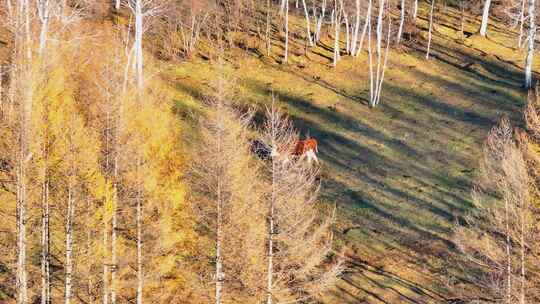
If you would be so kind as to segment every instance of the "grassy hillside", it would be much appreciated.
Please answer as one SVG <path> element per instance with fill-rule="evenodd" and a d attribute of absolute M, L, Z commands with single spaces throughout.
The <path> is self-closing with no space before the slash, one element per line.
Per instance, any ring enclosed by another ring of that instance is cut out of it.
<path fill-rule="evenodd" d="M 286 65 L 280 64 L 283 47 L 282 39 L 275 37 L 271 56 L 266 56 L 263 43 L 253 42 L 254 38 L 243 37 L 250 47 L 230 53 L 226 65 L 233 70 L 239 99 L 249 104 L 261 106 L 269 101 L 273 92 L 302 132 L 308 132 L 319 140 L 322 163 L 322 200 L 325 205 L 337 204 L 339 213 L 335 231 L 340 244 L 348 247 L 352 262 L 339 285 L 327 298 L 327 303 L 445 303 L 457 296 L 455 290 L 465 291 L 472 286 L 460 270 L 461 263 L 452 242 L 452 226 L 471 205 L 469 191 L 474 178 L 483 140 L 501 115 L 506 114 L 518 122 L 525 94 L 522 88 L 524 52 L 514 48 L 517 35 L 502 24 L 491 22 L 487 39 L 474 34 L 479 27 L 478 21 L 469 15 L 466 19 L 467 38 L 461 37 L 459 13 L 449 8 L 436 14 L 431 59 L 425 61 L 425 46 L 427 34 L 427 7 L 423 7 L 417 24 L 421 31 L 415 41 L 391 49 L 380 106 L 374 109 L 367 107 L 369 81 L 366 52 L 357 58 L 344 57 L 335 70 L 331 66 L 333 37 L 328 36 L 322 45 L 304 55 L 304 45 L 296 39 L 293 43 L 291 61 Z M 199 100 L 207 93 L 208 85 L 216 76 L 215 61 L 196 60 L 168 66 L 166 77 L 177 90 L 178 107 L 187 118 L 194 117 L 200 106 Z M 303 34 L 303 18 L 294 19 L 296 32 Z M 535 71 L 540 63 L 535 60 Z"/>

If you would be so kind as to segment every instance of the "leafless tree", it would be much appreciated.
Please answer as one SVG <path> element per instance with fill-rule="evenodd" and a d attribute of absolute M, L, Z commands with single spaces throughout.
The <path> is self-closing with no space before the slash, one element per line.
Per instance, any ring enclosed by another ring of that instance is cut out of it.
<path fill-rule="evenodd" d="M 342 269 L 339 261 L 322 266 L 332 251 L 332 240 L 330 226 L 334 220 L 333 216 L 322 220 L 316 214 L 315 202 L 318 190 L 316 181 L 318 174 L 318 169 L 303 162 L 290 159 L 294 148 L 298 140 L 297 132 L 290 121 L 281 113 L 277 109 L 274 100 L 272 106 L 266 109 L 267 118 L 263 131 L 263 140 L 270 147 L 273 156 L 268 167 L 270 178 L 267 188 L 268 208 L 267 248 L 268 252 L 267 267 L 267 304 L 278 303 L 295 303 L 309 300 L 333 285 Z"/>

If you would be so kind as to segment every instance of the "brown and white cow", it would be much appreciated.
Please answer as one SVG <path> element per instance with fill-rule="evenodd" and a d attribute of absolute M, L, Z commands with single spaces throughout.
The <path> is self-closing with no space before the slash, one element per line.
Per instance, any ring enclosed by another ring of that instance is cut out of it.
<path fill-rule="evenodd" d="M 293 150 L 289 150 L 284 147 L 273 149 L 267 144 L 260 140 L 255 140 L 251 141 L 250 146 L 251 152 L 255 154 L 263 160 L 267 160 L 271 159 L 280 158 L 282 159 L 283 163 L 288 163 L 291 159 L 296 158 L 302 160 L 307 157 L 308 163 L 315 161 L 318 165 L 319 163 L 317 156 L 318 150 L 318 143 L 316 139 L 311 137 L 309 137 L 303 140 L 298 140 L 295 145 Z"/>
<path fill-rule="evenodd" d="M 319 164 L 318 157 L 317 159 L 318 147 L 318 143 L 316 139 L 311 137 L 309 137 L 304 140 L 299 140 L 297 143 L 293 152 L 293 156 L 300 157 L 300 159 L 304 159 L 306 156 L 308 160 L 308 163 L 311 163 L 313 159 L 317 164 Z"/>

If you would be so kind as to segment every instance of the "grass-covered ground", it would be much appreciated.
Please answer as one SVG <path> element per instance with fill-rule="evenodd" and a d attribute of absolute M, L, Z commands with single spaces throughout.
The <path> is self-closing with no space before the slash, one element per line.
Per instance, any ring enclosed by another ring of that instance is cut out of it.
<path fill-rule="evenodd" d="M 494 20 L 490 25 L 487 39 L 473 33 L 480 27 L 477 20 L 467 15 L 465 28 L 468 37 L 461 37 L 459 12 L 449 9 L 437 12 L 430 60 L 425 60 L 427 29 L 427 7 L 423 7 L 416 25 L 422 30 L 414 43 L 410 41 L 391 50 L 380 106 L 372 110 L 367 105 L 369 80 L 366 51 L 357 59 L 345 56 L 336 69 L 331 68 L 332 36 L 321 45 L 304 54 L 304 43 L 294 38 L 289 65 L 282 64 L 283 39 L 275 33 L 271 56 L 267 56 L 263 43 L 246 36 L 246 48 L 229 54 L 226 64 L 233 72 L 238 100 L 259 107 L 269 102 L 272 91 L 291 116 L 302 133 L 308 132 L 319 140 L 322 163 L 322 203 L 338 206 L 338 220 L 335 231 L 339 244 L 348 246 L 352 261 L 340 285 L 327 296 L 327 303 L 444 303 L 457 296 L 456 290 L 465 291 L 471 288 L 470 280 L 461 271 L 462 262 L 452 243 L 452 229 L 459 217 L 471 206 L 469 191 L 475 176 L 484 138 L 501 115 L 506 114 L 518 122 L 525 95 L 522 88 L 524 52 L 514 48 L 518 35 Z M 216 61 L 196 60 L 168 66 L 167 78 L 177 90 L 178 106 L 189 122 L 200 106 L 200 98 L 209 92 L 209 85 L 217 76 Z M 303 18 L 294 19 L 296 32 L 303 36 Z"/>

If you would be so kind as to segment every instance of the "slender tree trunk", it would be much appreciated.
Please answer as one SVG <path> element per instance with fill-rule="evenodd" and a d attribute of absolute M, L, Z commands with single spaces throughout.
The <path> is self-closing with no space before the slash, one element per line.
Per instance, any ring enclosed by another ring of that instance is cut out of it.
<path fill-rule="evenodd" d="M 276 196 L 276 170 L 278 165 L 277 163 L 278 161 L 276 157 L 272 157 L 272 189 L 268 217 L 268 247 L 267 282 L 267 299 L 266 304 L 273 304 L 273 287 L 274 267 L 273 262 L 274 245 L 274 241 L 273 237 L 275 233 L 275 217 L 274 219 Z M 272 141 L 271 145 L 272 151 L 277 151 L 276 134 L 276 123 L 274 115 L 275 113 L 275 102 L 273 98 L 272 103 L 272 115 L 271 119 L 272 127 Z"/>
<path fill-rule="evenodd" d="M 108 280 L 109 272 L 109 268 L 106 259 L 106 257 L 104 257 L 103 265 L 102 280 L 103 284 L 102 297 L 102 304 L 108 304 L 109 292 Z M 105 221 L 103 224 L 104 224 L 103 229 L 103 244 L 104 250 L 108 250 L 108 222 Z"/>
<path fill-rule="evenodd" d="M 72 262 L 73 251 L 72 247 L 73 241 L 73 218 L 75 205 L 73 195 L 73 185 L 70 180 L 68 187 L 67 216 L 66 214 L 66 238 L 65 269 L 65 288 L 64 303 L 69 304 L 71 300 L 72 292 L 72 282 L 73 260 Z M 70 179 L 73 177 L 69 177 Z"/>
<path fill-rule="evenodd" d="M 371 19 L 372 5 L 372 1 L 374 0 L 368 0 L 368 7 L 366 13 L 366 18 L 365 22 L 360 41 L 357 53 L 356 54 L 357 57 L 361 51 L 362 50 L 365 36 L 368 30 L 368 27 L 371 26 Z M 371 29 L 369 29 L 369 33 L 371 34 Z"/>
<path fill-rule="evenodd" d="M 41 302 L 43 304 L 50 304 L 50 269 L 49 238 L 49 200 L 48 202 L 49 194 L 49 187 L 48 166 L 47 162 L 48 156 L 47 147 L 48 143 L 46 139 L 44 151 L 45 166 L 44 171 L 44 181 L 42 187 L 42 226 L 41 245 L 42 249 L 41 256 L 41 275 L 42 279 Z"/>
<path fill-rule="evenodd" d="M 143 241 L 142 238 L 142 229 L 143 209 L 142 202 L 141 191 L 142 190 L 138 189 L 137 200 L 136 220 L 137 230 L 137 304 L 142 304 L 143 286 L 143 273 L 142 250 Z M 141 168 L 141 162 L 139 158 L 138 163 L 138 168 Z M 137 187 L 142 187 L 142 185 L 138 185 Z"/>
<path fill-rule="evenodd" d="M 222 300 L 222 293 L 224 276 L 223 272 L 222 259 L 221 247 L 222 237 L 222 223 L 223 211 L 222 192 L 221 194 L 222 189 L 221 172 L 218 173 L 217 190 L 217 220 L 216 243 L 216 274 L 215 272 L 216 279 L 215 302 L 217 304 L 221 304 Z M 218 143 L 218 155 L 221 155 L 222 148 L 221 137 L 223 136 L 219 136 Z M 286 9 L 288 12 L 288 3 Z M 287 2 L 289 0 L 284 0 Z"/>
<path fill-rule="evenodd" d="M 372 19 L 368 19 L 367 21 L 368 49 L 369 73 L 370 83 L 370 106 L 372 107 L 375 105 L 373 104 L 374 98 L 374 85 L 373 62 L 372 41 L 371 20 Z"/>
<path fill-rule="evenodd" d="M 31 72 L 32 54 L 31 47 L 32 43 L 30 27 L 30 9 L 28 0 L 20 0 L 19 3 L 17 19 L 17 29 L 23 27 L 24 36 L 16 32 L 17 46 L 20 50 L 19 57 L 26 53 L 26 60 L 22 59 L 20 68 L 26 80 L 22 85 L 26 86 L 20 103 L 19 120 L 19 143 L 17 159 L 17 172 L 16 176 L 17 188 L 16 204 L 17 214 L 17 276 L 17 304 L 26 304 L 28 300 L 27 271 L 26 266 L 26 249 L 27 245 L 26 232 L 26 227 L 27 217 L 26 213 L 27 203 L 27 184 L 26 169 L 27 163 L 31 158 L 29 151 L 29 140 L 33 95 L 32 87 L 30 82 L 32 78 Z"/>
<path fill-rule="evenodd" d="M 347 54 L 351 54 L 350 53 L 351 46 L 350 41 L 349 24 L 348 17 L 344 9 L 343 4 L 342 2 L 341 5 L 341 10 L 345 24 L 346 34 L 345 32 L 346 46 L 346 50 Z"/>
<path fill-rule="evenodd" d="M 30 63 L 32 59 L 32 41 L 31 20 L 31 9 L 30 5 L 29 0 L 19 0 L 24 3 L 24 7 L 25 7 L 24 11 L 25 19 L 25 29 L 24 29 L 26 36 L 26 47 L 28 64 L 31 64 Z"/>
<path fill-rule="evenodd" d="M 288 55 L 289 35 L 289 0 L 284 0 L 285 4 L 285 43 L 284 58 L 284 62 L 287 63 L 288 61 Z"/>
<path fill-rule="evenodd" d="M 524 14 L 525 9 L 525 5 L 527 0 L 522 0 L 521 4 L 520 15 L 518 22 L 519 22 L 520 26 L 518 41 L 518 47 L 521 48 L 522 48 L 523 33 L 524 24 L 525 20 L 525 12 Z"/>
<path fill-rule="evenodd" d="M 115 151 L 111 151 L 110 144 L 113 140 L 111 129 L 111 117 L 110 108 L 107 107 L 106 110 L 105 127 L 105 168 L 107 180 L 107 185 L 109 184 L 108 180 L 110 175 L 110 158 L 111 152 L 115 153 Z M 102 284 L 103 284 L 102 293 L 102 304 L 108 304 L 109 296 L 109 266 L 108 255 L 104 253 L 103 257 Z M 103 251 L 107 253 L 109 249 L 108 240 L 109 230 L 108 232 L 109 222 L 106 215 L 107 211 L 106 204 L 103 207 Z M 106 191 L 106 198 L 110 197 L 109 191 L 107 186 Z"/>
<path fill-rule="evenodd" d="M 40 33 L 39 55 L 42 56 L 45 48 L 46 46 L 48 33 L 49 21 L 50 13 L 49 0 L 39 0 L 38 3 L 38 15 L 41 24 Z"/>
<path fill-rule="evenodd" d="M 117 272 L 118 268 L 117 255 L 117 234 L 118 226 L 117 228 L 118 206 L 118 186 L 117 182 L 118 178 L 117 173 L 115 173 L 115 180 L 113 188 L 114 193 L 113 196 L 113 205 L 111 237 L 111 282 L 110 286 L 111 300 L 111 304 L 116 304 L 117 280 Z M 114 169 L 117 171 L 117 168 Z"/>
<path fill-rule="evenodd" d="M 356 16 L 354 30 L 351 45 L 351 54 L 355 57 L 357 52 L 358 46 L 358 37 L 360 25 L 360 0 L 356 0 L 355 2 L 356 6 Z"/>
<path fill-rule="evenodd" d="M 512 276 L 511 253 L 511 245 L 509 221 L 510 220 L 509 215 L 509 203 L 507 199 L 505 199 L 505 209 L 506 241 L 506 245 L 507 267 L 507 274 L 506 272 L 507 278 L 506 294 L 505 298 L 507 299 L 506 304 L 512 304 L 511 299 L 512 281 L 511 276 Z"/>
<path fill-rule="evenodd" d="M 303 3 L 305 17 L 306 21 L 307 37 L 309 45 L 309 46 L 313 46 L 313 39 L 312 39 L 310 23 L 311 23 L 309 16 L 308 9 L 306 4 L 306 0 L 302 0 L 302 5 Z"/>
<path fill-rule="evenodd" d="M 397 37 L 397 42 L 399 45 L 402 36 L 403 28 L 405 17 L 405 0 L 401 0 L 401 8 L 400 23 L 398 32 Z"/>
<path fill-rule="evenodd" d="M 23 157 L 26 153 L 26 149 L 24 143 L 21 143 L 20 157 L 17 178 L 17 228 L 18 236 L 17 245 L 18 252 L 17 275 L 17 289 L 18 293 L 17 302 L 19 304 L 27 304 L 27 283 L 26 260 L 26 176 L 25 174 L 26 170 Z"/>
<path fill-rule="evenodd" d="M 525 88 L 532 88 L 532 67 L 534 52 L 534 45 L 536 32 L 535 13 L 535 0 L 529 0 L 529 26 L 528 49 L 526 60 L 525 75 Z"/>
<path fill-rule="evenodd" d="M 429 59 L 431 42 L 432 38 L 432 34 L 433 18 L 435 2 L 435 0 L 430 0 L 432 1 L 431 5 L 429 22 L 428 41 L 426 56 L 426 59 Z"/>
<path fill-rule="evenodd" d="M 270 0 L 267 0 L 267 4 L 266 21 L 266 41 L 267 55 L 270 56 L 271 52 L 271 46 L 270 27 L 270 19 L 271 5 Z"/>
<path fill-rule="evenodd" d="M 464 38 L 464 33 L 465 15 L 465 6 L 463 2 L 464 1 L 460 1 L 461 18 L 460 23 L 460 31 L 462 39 Z"/>
<path fill-rule="evenodd" d="M 375 103 L 373 104 L 377 105 L 379 104 L 382 87 L 384 79 L 385 71 L 387 63 L 389 47 L 390 47 L 391 21 L 392 23 L 391 17 L 389 17 L 388 31 L 387 34 L 387 43 L 385 51 L 384 60 L 382 68 L 381 75 L 379 82 L 376 89 Z"/>
<path fill-rule="evenodd" d="M 416 20 L 417 19 L 418 9 L 418 0 L 414 0 L 413 9 L 413 20 Z"/>
<path fill-rule="evenodd" d="M 120 10 L 121 2 L 121 0 L 115 0 L 115 3 L 114 7 L 117 12 Z"/>
<path fill-rule="evenodd" d="M 383 20 L 385 5 L 385 0 L 380 0 L 379 5 L 379 11 L 378 15 L 376 32 L 377 38 L 376 53 L 377 51 L 377 65 L 376 72 L 375 91 L 373 103 L 375 107 L 376 101 L 379 81 L 381 73 L 382 53 L 382 42 Z"/>
<path fill-rule="evenodd" d="M 525 214 L 529 207 L 525 205 L 527 201 L 522 199 L 522 205 L 520 209 L 521 215 L 521 231 L 520 235 L 521 259 L 521 268 L 520 279 L 521 283 L 520 298 L 520 304 L 526 304 L 526 280 L 527 282 L 526 273 L 526 266 L 525 262 L 526 256 L 526 241 L 525 237 L 526 231 L 525 223 L 526 219 Z"/>
<path fill-rule="evenodd" d="M 136 0 L 135 5 L 135 48 L 136 60 L 137 86 L 139 90 L 142 90 L 144 84 L 143 73 L 143 49 L 142 45 L 143 35 L 143 23 L 142 0 Z"/>
<path fill-rule="evenodd" d="M 341 23 L 340 16 L 340 11 L 338 8 L 338 4 L 337 0 L 334 1 L 335 4 L 334 15 L 334 27 L 335 31 L 334 36 L 334 48 L 333 67 L 335 68 L 340 58 L 340 50 L 339 39 Z"/>
<path fill-rule="evenodd" d="M 482 21 L 480 31 L 480 35 L 483 37 L 487 36 L 486 35 L 489 18 L 489 13 L 491 2 L 491 0 L 485 0 L 482 18 Z"/>
<path fill-rule="evenodd" d="M 321 34 L 322 28 L 324 22 L 326 10 L 326 0 L 323 0 L 321 4 L 321 13 L 317 21 L 315 38 L 315 42 L 319 42 L 321 38 Z"/>

